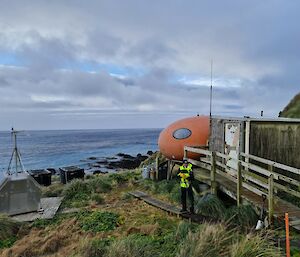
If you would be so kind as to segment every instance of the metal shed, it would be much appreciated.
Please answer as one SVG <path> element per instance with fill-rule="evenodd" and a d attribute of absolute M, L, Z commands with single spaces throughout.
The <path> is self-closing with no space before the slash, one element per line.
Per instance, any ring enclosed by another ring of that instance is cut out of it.
<path fill-rule="evenodd" d="M 5 213 L 9 215 L 13 215 L 31 212 L 39 210 L 40 206 L 41 190 L 38 184 L 26 171 L 22 173 L 17 173 L 8 176 L 4 176 L 0 183 L 0 213 Z"/>
<path fill-rule="evenodd" d="M 211 127 L 211 133 L 209 143 L 209 149 L 212 151 L 217 151 L 225 153 L 232 157 L 237 157 L 240 152 L 257 156 L 291 166 L 293 167 L 300 168 L 300 119 L 276 118 L 278 119 L 254 118 L 247 117 L 241 118 L 216 116 L 212 116 L 210 125 Z M 233 161 L 232 166 L 237 165 Z"/>

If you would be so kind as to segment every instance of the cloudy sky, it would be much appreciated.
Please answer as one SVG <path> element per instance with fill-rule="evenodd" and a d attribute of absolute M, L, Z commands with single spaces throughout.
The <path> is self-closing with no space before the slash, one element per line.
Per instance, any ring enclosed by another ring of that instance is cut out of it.
<path fill-rule="evenodd" d="M 299 18 L 300 2 L 281 0 L 226 1 L 202 0 L 87 0 L 0 0 L 0 130 L 8 130 L 12 125 L 20 129 L 121 128 L 150 127 L 163 127 L 176 119 L 197 114 L 209 114 L 210 63 L 213 58 L 213 114 L 232 116 L 258 116 L 263 109 L 266 116 L 276 117 L 278 113 L 300 89 L 300 25 Z"/>

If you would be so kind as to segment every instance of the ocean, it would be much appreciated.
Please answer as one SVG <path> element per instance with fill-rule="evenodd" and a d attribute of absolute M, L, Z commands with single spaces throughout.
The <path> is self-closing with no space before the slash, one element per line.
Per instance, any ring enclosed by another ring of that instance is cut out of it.
<path fill-rule="evenodd" d="M 22 159 L 25 169 L 40 169 L 52 167 L 57 168 L 72 165 L 82 165 L 81 161 L 90 157 L 112 157 L 119 153 L 124 153 L 133 155 L 142 154 L 146 154 L 148 150 L 156 151 L 158 148 L 157 141 L 161 129 L 114 129 L 112 130 L 63 130 L 41 131 L 26 131 L 18 133 L 18 147 L 21 153 Z M 7 170 L 13 147 L 13 141 L 10 132 L 0 132 L 0 173 Z"/>

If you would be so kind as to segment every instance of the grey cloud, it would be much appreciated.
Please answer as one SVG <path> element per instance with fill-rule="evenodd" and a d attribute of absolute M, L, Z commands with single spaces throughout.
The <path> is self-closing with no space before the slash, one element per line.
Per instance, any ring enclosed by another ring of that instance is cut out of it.
<path fill-rule="evenodd" d="M 190 113 L 208 113 L 209 99 L 209 88 L 205 85 L 185 84 L 175 79 L 180 75 L 188 77 L 209 77 L 210 69 L 210 59 L 214 58 L 214 76 L 229 87 L 214 87 L 213 104 L 214 114 L 257 115 L 262 108 L 267 115 L 275 116 L 300 89 L 299 71 L 300 67 L 299 45 L 300 41 L 298 15 L 300 4 L 295 1 L 228 1 L 157 1 L 136 0 L 116 1 L 94 1 L 84 2 L 77 0 L 71 2 L 65 1 L 14 1 L 2 0 L 0 12 L 0 46 L 1 52 L 13 53 L 22 64 L 24 68 L 14 68 L 0 67 L 0 117 L 6 117 L 3 110 L 8 111 L 16 117 L 20 117 L 26 112 L 33 112 L 39 118 L 39 111 L 58 114 L 68 111 L 84 112 L 88 113 L 93 110 L 116 113 L 150 113 L 167 112 L 161 117 L 178 118 Z M 106 63 L 122 67 L 135 67 L 144 71 L 137 75 L 128 73 L 125 78 L 112 76 L 101 68 L 93 74 L 81 69 L 85 62 L 97 68 Z M 229 78 L 238 79 L 238 85 L 231 87 Z M 151 120 L 156 123 L 156 117 Z"/>

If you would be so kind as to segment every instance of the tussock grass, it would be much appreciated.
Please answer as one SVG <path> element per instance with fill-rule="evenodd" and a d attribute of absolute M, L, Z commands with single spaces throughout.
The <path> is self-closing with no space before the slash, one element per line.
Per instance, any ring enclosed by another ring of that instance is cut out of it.
<path fill-rule="evenodd" d="M 0 214 L 0 240 L 5 240 L 16 235 L 18 232 L 20 228 L 20 223 L 13 220 L 7 216 L 5 215 Z"/>
<path fill-rule="evenodd" d="M 237 233 L 237 230 L 229 229 L 228 226 L 221 223 L 217 224 L 211 224 L 205 223 L 194 233 L 190 232 L 182 244 L 176 257 L 252 257 L 278 257 L 282 256 L 280 250 L 274 246 L 268 235 L 256 234 L 249 234 L 245 235 Z"/>
<path fill-rule="evenodd" d="M 211 194 L 207 194 L 205 195 L 197 201 L 195 203 L 195 207 L 196 213 L 209 217 L 212 217 L 216 219 L 220 219 L 220 220 L 224 218 L 225 211 L 226 209 L 223 203 L 217 196 Z"/>
<path fill-rule="evenodd" d="M 179 223 L 177 229 L 175 233 L 175 237 L 177 241 L 183 241 L 189 233 L 190 232 L 194 230 L 196 226 L 194 226 L 194 224 L 187 222 L 183 221 Z"/>
<path fill-rule="evenodd" d="M 131 235 L 127 237 L 117 241 L 113 242 L 111 246 L 109 247 L 107 257 L 149 257 L 158 256 L 155 252 L 155 247 L 156 249 L 159 245 L 154 246 L 153 244 L 153 240 L 150 238 L 146 236 L 135 235 Z"/>
<path fill-rule="evenodd" d="M 221 224 L 214 225 L 210 224 L 205 224 L 195 233 L 190 232 L 181 246 L 179 253 L 175 256 L 180 257 L 195 257 L 199 256 L 204 257 L 215 257 L 228 256 L 230 251 L 230 246 L 233 240 L 233 234 L 225 225 Z"/>
<path fill-rule="evenodd" d="M 271 242 L 268 237 L 269 236 L 265 236 L 257 234 L 248 234 L 247 236 L 243 237 L 243 239 L 233 245 L 232 245 L 230 257 L 278 257 L 282 256 L 280 252 Z"/>
<path fill-rule="evenodd" d="M 112 186 L 107 182 L 107 180 L 101 177 L 97 177 L 85 181 L 81 180 L 74 180 L 69 183 L 65 187 L 63 191 L 63 195 L 65 196 L 64 201 L 64 205 L 72 207 L 83 207 L 88 205 L 90 200 L 96 201 L 98 204 L 104 202 L 100 195 L 96 197 L 96 194 L 102 193 L 106 193 L 112 190 Z"/>
<path fill-rule="evenodd" d="M 102 257 L 107 256 L 107 250 L 111 243 L 112 243 L 112 239 L 85 239 L 81 247 L 80 252 L 80 256 L 83 257 Z"/>
<path fill-rule="evenodd" d="M 242 205 L 238 207 L 236 206 L 231 207 L 225 211 L 224 220 L 229 224 L 233 226 L 237 226 L 241 229 L 249 229 L 255 227 L 256 224 L 258 219 L 258 216 L 254 210 L 250 205 Z"/>
<path fill-rule="evenodd" d="M 57 184 L 51 184 L 51 185 L 47 187 L 43 187 L 42 193 L 44 197 L 57 197 L 62 196 L 64 187 L 64 185 L 59 183 L 55 183 Z"/>

